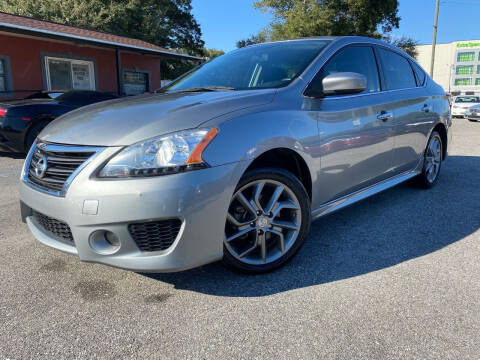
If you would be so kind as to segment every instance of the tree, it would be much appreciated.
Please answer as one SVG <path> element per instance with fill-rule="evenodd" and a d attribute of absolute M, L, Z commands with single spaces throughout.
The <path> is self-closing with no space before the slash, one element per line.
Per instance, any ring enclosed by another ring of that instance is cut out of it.
<path fill-rule="evenodd" d="M 171 80 L 175 79 L 193 68 L 199 64 L 198 61 L 194 61 L 185 59 L 164 59 L 161 64 L 162 72 L 162 79 L 167 80 Z M 224 50 L 202 48 L 197 55 L 204 58 L 207 61 L 224 54 Z M 178 52 L 183 53 L 187 53 L 186 49 L 179 49 Z"/>
<path fill-rule="evenodd" d="M 417 47 L 419 44 L 419 42 L 411 37 L 403 36 L 399 38 L 393 39 L 389 36 L 385 36 L 384 40 L 400 48 L 409 54 L 411 57 L 416 58 L 418 54 Z"/>
<path fill-rule="evenodd" d="M 240 48 L 252 45 L 259 43 L 262 43 L 267 41 L 268 33 L 266 30 L 262 30 L 258 35 L 253 35 L 246 39 L 240 40 L 236 43 L 237 48 Z"/>
<path fill-rule="evenodd" d="M 225 54 L 226 53 L 222 50 L 217 49 L 213 48 L 209 49 L 203 48 L 202 50 L 203 54 L 202 55 L 206 60 L 210 60 L 217 57 Z"/>
<path fill-rule="evenodd" d="M 201 38 L 201 32 L 200 27 L 191 13 L 191 0 L 51 0 L 1 0 L 0 5 L 0 11 L 41 19 L 94 30 L 101 31 L 143 40 L 160 46 L 175 49 L 186 49 L 190 54 L 199 55 L 204 44 Z"/>
<path fill-rule="evenodd" d="M 384 33 L 388 33 L 394 28 L 398 28 L 400 19 L 398 15 L 398 0 L 259 0 L 254 3 L 254 7 L 264 12 L 270 12 L 273 17 L 268 30 L 268 40 L 278 40 L 301 37 L 316 36 L 327 36 L 358 35 L 375 37 L 380 38 L 379 28 Z M 243 41 L 236 44 L 243 45 Z"/>

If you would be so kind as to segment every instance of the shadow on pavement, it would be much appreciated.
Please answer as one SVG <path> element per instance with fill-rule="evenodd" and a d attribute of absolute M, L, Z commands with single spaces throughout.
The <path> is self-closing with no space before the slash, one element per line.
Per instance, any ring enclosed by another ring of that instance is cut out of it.
<path fill-rule="evenodd" d="M 26 155 L 27 154 L 12 152 L 0 151 L 0 157 L 8 157 L 14 159 L 25 159 Z"/>
<path fill-rule="evenodd" d="M 300 252 L 284 267 L 272 273 L 255 276 L 244 275 L 231 272 L 218 263 L 183 272 L 170 274 L 143 274 L 157 280 L 173 284 L 176 288 L 220 296 L 245 297 L 264 296 L 286 291 L 345 279 L 387 268 L 415 258 L 430 254 L 462 239 L 480 228 L 480 193 L 478 186 L 480 175 L 480 157 L 450 156 L 443 166 L 441 176 L 436 187 L 428 191 L 410 187 L 405 184 L 400 185 L 331 215 L 320 219 L 313 223 L 310 235 Z"/>

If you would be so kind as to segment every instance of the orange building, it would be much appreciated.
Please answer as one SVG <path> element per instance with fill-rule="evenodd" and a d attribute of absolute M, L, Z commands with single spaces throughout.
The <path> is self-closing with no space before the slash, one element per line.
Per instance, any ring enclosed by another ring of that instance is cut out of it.
<path fill-rule="evenodd" d="M 199 58 L 174 52 L 140 40 L 29 18 L 0 12 L 0 100 L 24 97 L 30 93 L 42 90 L 56 90 L 79 89 L 94 90 L 117 93 L 121 95 L 132 95 L 155 90 L 161 86 L 161 60 L 165 58 L 177 58 L 201 61 Z"/>

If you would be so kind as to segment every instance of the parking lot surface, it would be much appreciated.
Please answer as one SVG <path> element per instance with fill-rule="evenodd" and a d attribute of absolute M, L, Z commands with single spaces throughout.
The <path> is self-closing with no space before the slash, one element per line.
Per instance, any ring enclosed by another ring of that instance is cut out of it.
<path fill-rule="evenodd" d="M 139 274 L 96 264 L 81 263 L 77 258 L 43 246 L 34 239 L 20 219 L 18 185 L 23 157 L 0 152 L 0 359 L 63 358 L 226 359 L 395 359 L 399 358 L 446 359 L 479 359 L 480 353 L 480 124 L 454 119 L 454 140 L 448 161 L 443 164 L 441 179 L 434 189 L 427 191 L 401 185 L 315 222 L 308 240 L 297 256 L 285 267 L 268 275 L 250 276 L 233 273 L 217 263 L 181 273 L 167 274 Z"/>

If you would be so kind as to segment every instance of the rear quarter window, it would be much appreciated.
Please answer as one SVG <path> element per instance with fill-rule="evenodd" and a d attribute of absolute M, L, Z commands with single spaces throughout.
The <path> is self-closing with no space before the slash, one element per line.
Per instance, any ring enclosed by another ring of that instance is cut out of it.
<path fill-rule="evenodd" d="M 413 70 L 408 60 L 404 57 L 392 51 L 381 48 L 378 48 L 383 68 L 384 75 L 385 77 L 387 90 L 392 90 L 414 88 L 417 86 Z"/>
<path fill-rule="evenodd" d="M 426 74 L 424 70 L 417 64 L 413 62 L 412 61 L 412 66 L 417 77 L 418 82 L 418 86 L 423 86 L 425 83 L 426 78 Z"/>

